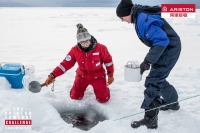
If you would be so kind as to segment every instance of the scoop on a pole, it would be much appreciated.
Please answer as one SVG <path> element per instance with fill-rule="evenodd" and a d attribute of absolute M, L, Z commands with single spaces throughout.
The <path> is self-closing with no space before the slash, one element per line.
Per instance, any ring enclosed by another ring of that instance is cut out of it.
<path fill-rule="evenodd" d="M 45 83 L 41 84 L 37 81 L 33 81 L 29 83 L 29 91 L 34 92 L 32 93 L 37 93 L 41 91 L 41 88 L 45 86 L 47 84 Z M 49 84 L 53 83 L 55 80 L 54 78 Z M 53 91 L 53 90 L 52 89 L 52 91 Z"/>
<path fill-rule="evenodd" d="M 36 93 L 40 92 L 42 87 L 45 86 L 45 83 L 41 84 L 37 81 L 33 81 L 29 83 L 29 91 L 34 92 L 32 93 Z"/>

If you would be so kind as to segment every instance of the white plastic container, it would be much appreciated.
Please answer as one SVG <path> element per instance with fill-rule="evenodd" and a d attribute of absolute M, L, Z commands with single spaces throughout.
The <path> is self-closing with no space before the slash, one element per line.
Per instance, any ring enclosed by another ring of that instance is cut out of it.
<path fill-rule="evenodd" d="M 142 80 L 142 75 L 140 73 L 140 69 L 139 65 L 138 65 L 133 61 L 128 61 L 124 68 L 124 79 L 129 82 L 138 82 Z"/>
<path fill-rule="evenodd" d="M 25 67 L 26 75 L 31 76 L 29 77 L 34 77 L 35 71 L 35 66 L 33 65 L 26 65 Z"/>

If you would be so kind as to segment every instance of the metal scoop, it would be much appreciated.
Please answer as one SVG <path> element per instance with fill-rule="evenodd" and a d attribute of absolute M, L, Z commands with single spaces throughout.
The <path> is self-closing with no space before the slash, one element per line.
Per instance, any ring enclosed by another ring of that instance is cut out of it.
<path fill-rule="evenodd" d="M 37 93 L 41 91 L 41 88 L 45 86 L 46 84 L 45 83 L 41 84 L 37 81 L 33 81 L 29 83 L 29 91 L 34 92 L 32 93 Z M 55 81 L 55 79 L 51 81 L 50 84 Z"/>
<path fill-rule="evenodd" d="M 36 93 L 40 92 L 42 87 L 46 85 L 45 83 L 41 84 L 37 81 L 33 81 L 29 83 L 29 91 L 34 92 L 32 93 Z"/>

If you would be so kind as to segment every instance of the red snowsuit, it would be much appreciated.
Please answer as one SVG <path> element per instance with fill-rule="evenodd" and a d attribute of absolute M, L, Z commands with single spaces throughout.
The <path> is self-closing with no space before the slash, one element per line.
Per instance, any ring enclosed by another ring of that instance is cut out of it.
<path fill-rule="evenodd" d="M 110 98 L 110 91 L 106 82 L 106 74 L 103 65 L 104 64 L 107 71 L 107 75 L 113 75 L 114 71 L 114 67 L 112 59 L 112 57 L 105 46 L 99 43 L 96 43 L 96 45 L 94 49 L 86 53 L 81 50 L 77 45 L 73 47 L 72 48 L 69 52 L 66 57 L 60 64 L 60 65 L 55 68 L 52 73 L 53 73 L 55 77 L 57 77 L 63 74 L 68 70 L 74 66 L 76 62 L 78 63 L 78 67 L 76 71 L 76 75 L 75 79 L 74 84 L 70 92 L 70 97 L 73 99 L 79 100 L 83 98 L 85 90 L 89 84 L 93 86 L 94 92 L 96 96 L 97 101 L 102 102 L 107 102 Z"/>

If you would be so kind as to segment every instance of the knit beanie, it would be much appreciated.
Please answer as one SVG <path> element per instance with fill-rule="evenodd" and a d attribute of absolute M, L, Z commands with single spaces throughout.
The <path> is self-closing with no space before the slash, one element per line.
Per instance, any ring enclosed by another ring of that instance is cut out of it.
<path fill-rule="evenodd" d="M 121 1 L 117 7 L 116 12 L 116 13 L 118 17 L 122 17 L 130 15 L 131 10 L 133 6 L 133 4 L 131 0 L 121 0 Z"/>
<path fill-rule="evenodd" d="M 83 41 L 90 40 L 91 39 L 91 35 L 89 33 L 86 28 L 84 28 L 82 24 L 78 23 L 80 24 L 75 25 L 77 26 L 77 37 L 76 35 L 77 39 L 78 44 L 79 43 Z"/>

